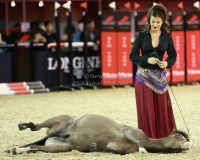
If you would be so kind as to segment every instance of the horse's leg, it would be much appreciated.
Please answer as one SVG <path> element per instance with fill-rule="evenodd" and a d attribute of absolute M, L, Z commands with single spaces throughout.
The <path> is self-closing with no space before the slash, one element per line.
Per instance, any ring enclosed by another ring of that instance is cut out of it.
<path fill-rule="evenodd" d="M 53 146 L 55 145 L 50 146 L 52 145 L 46 146 L 42 146 L 32 145 L 34 146 L 30 146 L 30 148 L 37 151 L 48 152 L 52 153 L 65 152 L 69 152 L 73 150 L 67 145 L 57 145 Z"/>
<path fill-rule="evenodd" d="M 139 149 L 139 152 L 143 153 L 147 153 L 146 149 L 144 148 L 139 139 L 138 139 L 134 136 L 133 132 L 130 128 L 126 128 L 122 130 L 123 135 L 132 142 L 138 145 Z"/>
<path fill-rule="evenodd" d="M 126 153 L 126 151 L 121 149 L 117 149 L 109 148 L 109 144 L 105 147 L 103 147 L 99 145 L 96 143 L 92 142 L 90 145 L 90 150 L 93 152 L 111 152 L 115 154 L 125 155 Z"/>
<path fill-rule="evenodd" d="M 62 123 L 65 123 L 67 126 L 67 124 L 71 124 L 73 122 L 73 118 L 71 116 L 67 115 L 59 115 L 61 116 L 54 117 L 47 120 L 41 123 L 35 124 L 32 122 L 26 123 L 22 123 L 18 124 L 18 128 L 21 130 L 26 130 L 24 129 L 30 128 L 31 131 L 37 131 L 41 129 L 42 128 L 50 128 L 54 126 L 54 125 L 58 125 Z"/>
<path fill-rule="evenodd" d="M 12 151 L 13 154 L 19 154 L 28 152 L 29 153 L 39 151 L 46 152 L 50 152 L 54 153 L 59 152 L 68 152 L 72 150 L 69 146 L 69 144 L 63 139 L 56 137 L 51 137 L 46 140 L 45 145 L 39 146 L 41 145 L 31 145 L 25 148 L 26 147 L 22 148 L 13 148 Z"/>
<path fill-rule="evenodd" d="M 60 152 L 68 152 L 72 150 L 68 145 L 54 145 L 44 146 L 32 145 L 26 148 L 13 148 L 12 150 L 12 154 L 13 154 L 29 153 L 38 151 L 47 152 L 55 153 Z"/>
<path fill-rule="evenodd" d="M 49 138 L 47 137 L 44 138 L 38 141 L 28 144 L 24 145 L 20 147 L 14 147 L 12 150 L 12 152 L 16 152 L 14 151 L 18 148 L 22 148 L 26 150 L 25 148 L 29 147 L 31 145 L 45 145 L 45 141 Z M 10 150 L 6 150 L 5 152 L 10 153 Z"/>

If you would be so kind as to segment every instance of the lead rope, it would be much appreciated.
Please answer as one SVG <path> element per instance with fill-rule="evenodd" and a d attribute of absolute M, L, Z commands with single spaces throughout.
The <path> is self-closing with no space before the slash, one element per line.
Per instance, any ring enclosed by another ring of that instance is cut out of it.
<path fill-rule="evenodd" d="M 181 114 L 183 120 L 187 129 L 187 130 L 189 134 L 189 130 L 186 123 L 182 113 L 181 111 L 178 103 L 175 96 L 171 87 L 169 84 L 169 82 L 168 85 L 173 95 L 178 107 Z M 168 82 L 168 80 L 166 81 Z M 166 75 L 165 74 L 165 76 L 166 76 Z M 167 77 L 166 78 L 167 80 Z"/>
<path fill-rule="evenodd" d="M 170 87 L 166 74 L 165 76 L 168 83 L 168 85 L 173 95 L 177 105 L 181 114 L 183 120 L 187 129 L 187 130 L 189 134 L 189 130 L 186 123 L 180 108 L 176 98 L 172 89 L 171 86 Z M 153 52 L 156 54 L 156 55 L 158 59 L 159 59 L 156 51 Z"/>

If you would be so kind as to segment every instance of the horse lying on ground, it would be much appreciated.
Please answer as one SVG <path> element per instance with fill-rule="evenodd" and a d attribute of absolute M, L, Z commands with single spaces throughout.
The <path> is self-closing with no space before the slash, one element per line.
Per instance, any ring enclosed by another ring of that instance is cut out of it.
<path fill-rule="evenodd" d="M 12 149 L 11 151 L 13 154 L 17 154 L 27 152 L 34 152 L 38 151 L 49 152 L 68 152 L 73 150 L 77 150 L 83 152 L 110 152 L 123 155 L 140 151 L 141 152 L 149 152 L 172 153 L 176 153 L 180 152 L 184 150 L 188 150 L 191 145 L 187 134 L 181 131 L 174 130 L 168 137 L 157 139 L 152 139 L 146 136 L 142 130 L 131 127 L 126 125 L 120 124 L 104 116 L 91 114 L 88 114 L 81 117 L 72 117 L 68 115 L 62 115 L 55 117 L 49 119 L 43 122 L 38 124 L 31 123 L 22 123 L 18 124 L 19 130 L 24 130 L 28 128 L 32 131 L 37 131 L 43 128 L 49 128 L 46 130 L 47 136 L 45 138 L 36 142 Z"/>

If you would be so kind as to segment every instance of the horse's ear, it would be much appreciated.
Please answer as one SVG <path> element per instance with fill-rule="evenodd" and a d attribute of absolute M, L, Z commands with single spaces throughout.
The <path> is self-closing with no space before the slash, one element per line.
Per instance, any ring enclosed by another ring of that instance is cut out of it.
<path fill-rule="evenodd" d="M 172 133 L 178 130 L 176 129 L 178 128 L 174 128 L 172 132 Z"/>

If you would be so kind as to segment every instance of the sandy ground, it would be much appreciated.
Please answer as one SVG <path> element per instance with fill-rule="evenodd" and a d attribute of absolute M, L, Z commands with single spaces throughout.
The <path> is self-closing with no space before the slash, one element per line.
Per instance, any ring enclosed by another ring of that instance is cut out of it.
<path fill-rule="evenodd" d="M 125 88 L 107 89 L 89 90 L 70 92 L 66 91 L 41 94 L 27 95 L 20 95 L 0 96 L 0 160 L 5 160 L 9 159 L 22 160 L 29 159 L 40 160 L 67 159 L 94 160 L 98 159 L 103 160 L 138 159 L 156 159 L 160 160 L 179 159 L 200 159 L 200 146 L 199 142 L 200 134 L 200 85 L 188 85 L 184 86 L 173 86 L 172 88 L 179 104 L 184 117 L 190 131 L 190 136 L 193 143 L 193 147 L 185 153 L 171 154 L 142 154 L 136 153 L 122 156 L 109 153 L 82 153 L 78 151 L 74 151 L 66 153 L 47 153 L 39 152 L 30 154 L 12 155 L 3 152 L 4 150 L 9 149 L 15 146 L 20 146 L 34 141 L 44 137 L 45 135 L 45 128 L 37 132 L 32 132 L 28 129 L 24 131 L 19 131 L 17 125 L 19 123 L 32 121 L 36 123 L 61 114 L 66 114 L 80 116 L 90 113 L 99 114 L 109 117 L 120 123 L 130 125 L 137 128 L 137 121 L 134 88 Z M 171 96 L 176 122 L 178 128 L 187 131 L 178 108 L 170 90 L 169 91 Z"/>

